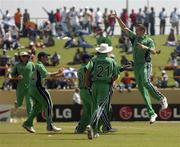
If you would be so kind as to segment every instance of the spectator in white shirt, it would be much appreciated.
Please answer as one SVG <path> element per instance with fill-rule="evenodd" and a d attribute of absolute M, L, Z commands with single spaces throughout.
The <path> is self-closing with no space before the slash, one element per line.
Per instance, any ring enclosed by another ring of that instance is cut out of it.
<path fill-rule="evenodd" d="M 100 24 L 102 24 L 102 11 L 101 13 L 100 8 L 97 8 L 97 10 L 95 14 L 95 20 L 97 29 L 98 28 L 100 28 Z"/>
<path fill-rule="evenodd" d="M 11 46 L 12 42 L 12 35 L 10 30 L 6 32 L 4 38 L 4 40 L 3 49 L 8 50 L 12 50 Z"/>
<path fill-rule="evenodd" d="M 80 9 L 78 13 L 79 23 L 81 27 L 82 29 L 83 27 L 83 9 Z"/>
<path fill-rule="evenodd" d="M 88 10 L 87 6 L 84 10 L 83 19 L 83 28 L 84 30 L 88 30 L 88 33 L 91 34 L 92 30 L 91 26 L 93 18 L 92 20 L 92 17 L 93 15 L 90 10 Z"/>
<path fill-rule="evenodd" d="M 63 31 L 65 35 L 66 35 L 70 34 L 68 33 L 69 31 L 67 25 L 67 16 L 68 14 L 67 7 L 64 6 L 63 11 L 61 13 L 61 26 Z"/>
<path fill-rule="evenodd" d="M 179 32 L 179 20 L 180 16 L 178 12 L 177 13 L 177 8 L 174 8 L 174 10 L 171 14 L 170 17 L 170 22 L 173 28 L 176 28 L 176 33 L 178 36 Z"/>
<path fill-rule="evenodd" d="M 69 14 L 68 12 L 68 17 L 70 22 L 70 26 L 71 26 L 73 32 L 74 32 L 78 29 L 79 25 L 79 22 L 78 13 L 75 9 L 75 6 L 73 6 L 70 10 Z"/>
<path fill-rule="evenodd" d="M 159 14 L 160 24 L 160 34 L 164 34 L 165 33 L 165 29 L 166 23 L 167 13 L 165 12 L 165 8 L 162 8 L 162 10 Z"/>

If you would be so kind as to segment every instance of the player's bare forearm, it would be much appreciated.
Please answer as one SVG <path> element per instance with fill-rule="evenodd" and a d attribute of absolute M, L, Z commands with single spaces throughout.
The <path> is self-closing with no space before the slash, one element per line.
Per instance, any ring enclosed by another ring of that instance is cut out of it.
<path fill-rule="evenodd" d="M 114 82 L 115 81 L 117 80 L 118 76 L 113 76 L 111 80 L 112 85 Z"/>
<path fill-rule="evenodd" d="M 55 75 L 54 74 L 53 78 L 57 78 L 56 79 L 64 77 L 64 73 L 60 73 Z"/>
<path fill-rule="evenodd" d="M 91 71 L 87 70 L 85 74 L 85 85 L 87 88 L 90 87 L 90 79 Z"/>
<path fill-rule="evenodd" d="M 47 13 L 49 13 L 47 9 L 43 7 L 41 8 Z"/>
<path fill-rule="evenodd" d="M 23 76 L 21 75 L 17 75 L 19 76 L 7 77 L 6 78 L 6 79 L 11 80 L 22 80 L 23 78 Z"/>
<path fill-rule="evenodd" d="M 129 30 L 127 26 L 125 25 L 121 19 L 122 18 L 120 18 L 116 15 L 114 15 L 117 20 L 119 24 L 119 25 L 124 32 L 127 33 L 129 32 Z"/>
<path fill-rule="evenodd" d="M 64 70 L 64 68 L 60 68 L 57 72 L 50 73 L 50 77 L 60 77 L 65 74 L 63 72 Z"/>
<path fill-rule="evenodd" d="M 153 48 L 149 48 L 149 47 L 144 45 L 140 43 L 137 43 L 137 47 L 141 49 L 147 50 L 151 52 L 151 54 L 155 54 L 153 55 L 157 54 L 160 54 L 161 50 Z"/>
<path fill-rule="evenodd" d="M 150 50 L 151 54 L 155 55 L 156 54 L 160 54 L 161 52 L 161 50 L 153 48 L 149 48 L 148 50 Z"/>
<path fill-rule="evenodd" d="M 52 78 L 58 75 L 60 73 L 58 72 L 52 72 L 54 73 L 50 73 L 49 76 L 50 77 Z"/>
<path fill-rule="evenodd" d="M 19 76 L 15 77 L 15 79 L 20 80 L 24 79 L 23 78 L 23 76 L 21 75 L 17 75 Z"/>

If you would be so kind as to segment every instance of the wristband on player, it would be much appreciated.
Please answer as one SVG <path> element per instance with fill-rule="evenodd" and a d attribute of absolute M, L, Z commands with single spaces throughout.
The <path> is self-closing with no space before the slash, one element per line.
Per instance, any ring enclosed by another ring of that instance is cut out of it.
<path fill-rule="evenodd" d="M 151 51 L 151 48 L 147 48 L 148 51 Z"/>

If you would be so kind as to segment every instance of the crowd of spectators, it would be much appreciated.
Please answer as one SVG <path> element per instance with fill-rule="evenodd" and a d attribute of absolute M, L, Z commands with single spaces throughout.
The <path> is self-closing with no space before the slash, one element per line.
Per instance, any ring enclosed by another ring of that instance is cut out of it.
<path fill-rule="evenodd" d="M 99 8 L 95 9 L 86 7 L 87 8 L 80 8 L 79 10 L 74 6 L 68 9 L 65 5 L 62 9 L 58 9 L 54 12 L 53 10 L 49 10 L 43 7 L 42 10 L 48 15 L 48 19 L 43 21 L 39 24 L 37 24 L 31 20 L 30 14 L 26 8 L 22 14 L 20 7 L 16 9 L 18 10 L 12 16 L 8 10 L 4 12 L 0 11 L 2 15 L 0 27 L 0 47 L 3 51 L 3 53 L 0 57 L 0 75 L 8 77 L 10 72 L 11 66 L 15 65 L 18 61 L 18 53 L 15 53 L 13 58 L 10 58 L 7 54 L 8 51 L 15 50 L 17 49 L 18 51 L 23 48 L 26 48 L 31 56 L 30 60 L 34 61 L 36 54 L 37 48 L 53 47 L 56 43 L 54 39 L 56 36 L 58 40 L 59 39 L 67 39 L 64 45 L 64 48 L 69 48 L 76 47 L 77 51 L 72 59 L 71 64 L 78 64 L 83 63 L 83 60 L 92 56 L 86 49 L 89 48 L 93 48 L 94 46 L 86 41 L 84 35 L 90 35 L 94 34 L 96 38 L 96 45 L 100 45 L 102 43 L 108 43 L 109 46 L 112 46 L 111 38 L 114 34 L 115 27 L 116 21 L 114 15 L 118 15 L 126 25 L 130 27 L 131 30 L 134 30 L 136 24 L 141 23 L 145 25 L 147 34 L 152 35 L 158 34 L 155 30 L 155 18 L 158 14 L 160 25 L 159 34 L 164 34 L 165 32 L 167 19 L 169 15 L 170 21 L 172 27 L 169 34 L 165 45 L 174 46 L 175 48 L 170 57 L 167 66 L 165 66 L 165 70 L 171 69 L 174 70 L 174 77 L 175 81 L 179 84 L 179 80 L 178 76 L 180 76 L 179 71 L 178 73 L 180 62 L 180 41 L 178 41 L 176 35 L 180 34 L 179 33 L 179 23 L 180 15 L 176 7 L 170 14 L 168 15 L 164 7 L 159 14 L 155 13 L 155 9 L 152 7 L 149 9 L 148 7 L 140 8 L 137 13 L 133 8 L 130 14 L 128 14 L 127 9 L 123 9 L 121 13 L 119 14 L 114 10 L 109 10 L 105 7 L 104 12 Z M 76 86 L 75 82 L 76 76 L 73 76 L 59 81 L 55 79 L 47 79 L 47 88 L 71 88 Z M 132 53 L 132 41 L 122 32 L 121 35 L 116 46 L 117 48 L 121 48 L 123 52 Z M 55 53 L 50 57 L 50 61 L 46 66 L 55 66 L 60 64 L 61 56 L 57 52 L 53 52 Z M 28 37 L 28 44 L 25 46 L 21 46 L 20 41 L 21 37 Z M 121 64 L 124 65 L 129 62 L 126 57 L 122 55 Z M 3 86 L 7 85 L 11 80 L 6 79 Z M 166 84 L 162 84 L 162 79 L 160 86 L 164 88 Z M 14 86 L 8 86 L 11 87 L 16 87 Z M 81 52 L 81 48 L 83 49 Z"/>
<path fill-rule="evenodd" d="M 88 52 L 87 52 L 86 48 L 83 48 L 82 52 L 79 47 L 78 49 L 77 47 L 77 49 L 73 58 L 73 61 L 68 64 L 70 64 L 74 65 L 75 64 L 80 64 L 85 62 L 83 61 L 85 61 L 93 56 L 93 55 Z"/>
<path fill-rule="evenodd" d="M 173 77 L 175 81 L 174 85 L 175 87 L 179 87 L 180 83 L 180 41 L 179 39 L 174 47 L 174 50 L 172 51 L 168 60 L 167 65 L 165 65 L 164 70 L 172 70 L 173 72 Z"/>
<path fill-rule="evenodd" d="M 135 78 L 131 76 L 130 76 L 129 72 L 126 71 L 124 74 L 124 75 L 121 80 L 120 84 L 119 84 L 115 87 L 121 92 L 125 91 L 126 90 L 130 92 L 131 92 L 132 88 L 135 88 L 136 87 Z"/>
<path fill-rule="evenodd" d="M 156 85 L 158 86 L 156 87 L 163 88 L 167 88 L 168 86 L 168 76 L 165 70 L 162 70 L 161 74 L 163 75 L 159 76 L 158 76 Z"/>

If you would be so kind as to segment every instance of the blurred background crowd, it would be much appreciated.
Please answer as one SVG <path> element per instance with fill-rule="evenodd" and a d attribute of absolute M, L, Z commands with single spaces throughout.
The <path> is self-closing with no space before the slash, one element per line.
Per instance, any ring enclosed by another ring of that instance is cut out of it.
<path fill-rule="evenodd" d="M 60 9 L 52 10 L 42 7 L 42 11 L 47 14 L 47 19 L 43 20 L 39 23 L 37 23 L 31 20 L 31 15 L 27 9 L 22 10 L 18 7 L 16 12 L 9 12 L 9 10 L 4 11 L 0 10 L 1 15 L 0 18 L 0 48 L 3 52 L 0 56 L 0 76 L 5 77 L 2 87 L 2 89 L 15 89 L 17 81 L 9 79 L 11 70 L 18 61 L 19 60 L 18 53 L 23 49 L 27 49 L 31 57 L 30 60 L 35 61 L 37 49 L 43 49 L 55 46 L 56 40 L 64 39 L 65 41 L 64 45 L 60 48 L 76 48 L 76 51 L 70 62 L 69 60 L 69 65 L 81 64 L 85 59 L 94 56 L 86 49 L 92 48 L 103 43 L 108 43 L 109 46 L 114 46 L 122 52 L 129 54 L 132 54 L 132 46 L 131 41 L 122 31 L 117 44 L 112 44 L 111 37 L 115 35 L 116 23 L 114 16 L 115 15 L 119 16 L 126 25 L 133 31 L 134 31 L 136 24 L 141 23 L 145 25 L 147 34 L 152 36 L 157 35 L 164 35 L 167 28 L 167 19 L 170 20 L 171 26 L 166 40 L 163 45 L 173 47 L 172 53 L 170 55 L 166 65 L 160 68 L 161 72 L 160 76 L 153 75 L 151 79 L 155 81 L 156 87 L 165 88 L 169 87 L 168 82 L 169 79 L 166 71 L 172 69 L 174 81 L 174 87 L 179 87 L 180 81 L 180 40 L 178 40 L 180 14 L 177 8 L 174 8 L 169 15 L 164 7 L 160 12 L 155 12 L 154 7 L 147 8 L 149 7 L 140 8 L 137 12 L 132 9 L 128 15 L 127 9 L 123 9 L 119 15 L 115 10 L 110 10 L 106 7 L 103 11 L 99 8 L 95 9 L 86 7 L 78 9 L 74 6 L 69 8 L 65 6 Z M 46 84 L 47 88 L 51 89 L 58 88 L 64 89 L 71 88 L 75 88 L 77 85 L 77 69 L 75 68 L 67 67 L 65 71 L 64 70 L 65 79 L 47 79 Z M 115 86 L 121 93 L 125 90 L 131 91 L 131 89 L 137 87 L 134 78 L 128 73 L 132 71 L 126 71 L 122 77 L 120 82 Z M 45 66 L 56 66 L 60 64 L 61 56 L 57 51 L 51 54 L 49 63 Z M 128 62 L 128 58 L 124 55 L 122 55 L 120 63 L 125 66 Z M 93 44 L 87 40 L 85 36 L 93 36 L 96 40 L 96 45 Z M 17 50 L 13 57 L 8 56 L 8 52 Z M 20 43 L 21 38 L 27 38 L 26 45 Z M 157 22 L 159 25 L 159 31 L 157 32 L 155 28 Z M 159 22 L 155 21 L 158 16 Z M 156 80 L 154 80 L 156 76 Z"/>

